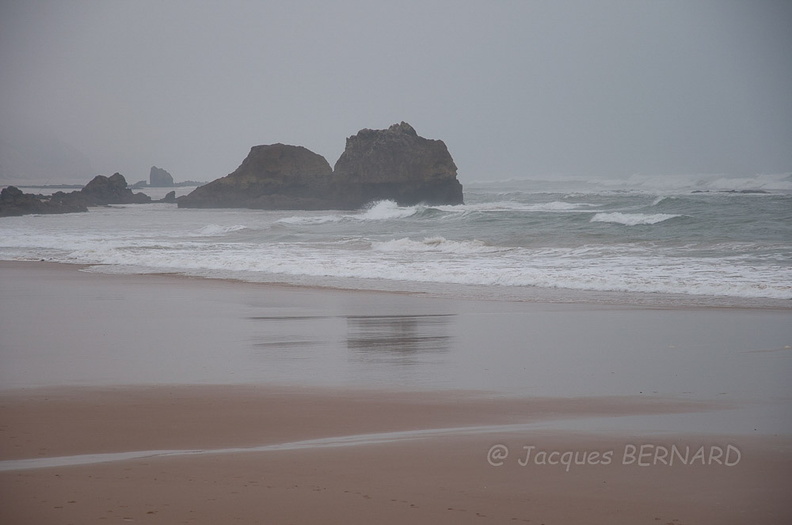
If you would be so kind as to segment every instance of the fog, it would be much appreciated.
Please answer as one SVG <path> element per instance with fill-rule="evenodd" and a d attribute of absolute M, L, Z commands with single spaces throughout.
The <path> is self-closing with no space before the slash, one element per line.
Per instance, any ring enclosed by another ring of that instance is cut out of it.
<path fill-rule="evenodd" d="M 382 128 L 404 119 L 422 136 L 446 141 L 463 182 L 544 176 L 613 176 L 712 173 L 734 175 L 792 172 L 792 1 L 531 1 L 469 2 L 424 0 L 399 2 L 333 1 L 46 1 L 4 0 L 0 5 L 0 181 L 85 182 L 93 175 L 120 172 L 131 182 L 146 179 L 152 164 L 168 169 L 176 180 L 211 180 L 235 170 L 253 145 L 279 142 L 306 146 L 335 163 L 348 137 L 362 128 Z"/>

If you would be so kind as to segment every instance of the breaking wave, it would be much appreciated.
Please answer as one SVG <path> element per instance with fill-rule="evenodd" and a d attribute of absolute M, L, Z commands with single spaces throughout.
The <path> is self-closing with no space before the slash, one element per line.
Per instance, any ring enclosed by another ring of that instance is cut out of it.
<path fill-rule="evenodd" d="M 213 236 L 221 236 L 230 233 L 246 229 L 247 227 L 243 225 L 234 225 L 224 226 L 216 224 L 210 224 L 198 230 L 193 234 L 196 236 L 206 237 Z"/>
<path fill-rule="evenodd" d="M 660 223 L 681 216 L 672 214 L 648 214 L 634 213 L 630 214 L 626 213 L 615 212 L 611 213 L 598 213 L 592 217 L 590 222 L 599 222 L 620 224 L 629 226 L 644 225 L 651 225 Z"/>
<path fill-rule="evenodd" d="M 346 221 L 380 221 L 398 219 L 410 217 L 415 215 L 421 211 L 422 207 L 418 206 L 406 207 L 400 207 L 396 202 L 388 200 L 373 202 L 361 212 L 354 214 L 343 214 L 310 216 L 297 216 L 282 218 L 275 222 L 290 225 L 313 225 Z"/>
<path fill-rule="evenodd" d="M 450 254 L 473 254 L 492 253 L 506 250 L 501 247 L 487 246 L 484 242 L 476 240 L 470 241 L 450 241 L 442 237 L 430 237 L 419 241 L 415 241 L 408 238 L 403 238 L 394 240 L 372 243 L 372 249 L 379 252 L 403 253 L 414 252 L 434 252 Z"/>

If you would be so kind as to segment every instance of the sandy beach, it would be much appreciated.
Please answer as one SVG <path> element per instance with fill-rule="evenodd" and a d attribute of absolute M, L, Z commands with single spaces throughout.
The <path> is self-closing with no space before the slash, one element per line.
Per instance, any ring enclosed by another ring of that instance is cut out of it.
<path fill-rule="evenodd" d="M 792 437 L 790 411 L 790 310 L 709 308 L 671 309 L 613 305 L 525 303 L 265 285 L 156 275 L 111 275 L 81 271 L 77 266 L 3 261 L 0 268 L 0 523 L 455 523 L 614 524 L 789 523 L 792 518 Z"/>

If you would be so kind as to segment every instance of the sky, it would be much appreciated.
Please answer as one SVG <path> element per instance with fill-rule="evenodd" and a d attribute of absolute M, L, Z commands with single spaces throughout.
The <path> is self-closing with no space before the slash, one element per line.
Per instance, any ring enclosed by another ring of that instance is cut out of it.
<path fill-rule="evenodd" d="M 120 172 L 131 182 L 146 179 L 152 164 L 168 170 L 176 180 L 210 181 L 234 171 L 254 145 L 278 143 L 301 145 L 324 156 L 332 166 L 344 149 L 345 139 L 364 127 L 378 129 L 407 120 L 421 136 L 444 140 L 457 165 L 461 182 L 560 176 L 599 176 L 787 173 L 792 171 L 792 1 L 747 0 L 447 1 L 361 1 L 0 0 L 0 181 L 23 171 L 27 177 L 52 183 Z"/>

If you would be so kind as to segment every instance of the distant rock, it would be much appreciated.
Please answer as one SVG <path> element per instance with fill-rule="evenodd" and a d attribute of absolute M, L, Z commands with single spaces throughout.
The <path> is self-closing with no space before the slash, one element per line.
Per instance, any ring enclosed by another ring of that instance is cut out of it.
<path fill-rule="evenodd" d="M 457 179 L 457 168 L 443 141 L 428 139 L 418 136 L 414 128 L 404 121 L 383 130 L 364 129 L 346 140 L 346 149 L 335 164 L 333 180 L 338 198 L 346 200 L 350 206 L 356 207 L 375 200 L 392 200 L 401 205 L 414 205 L 419 203 L 436 204 L 463 204 L 462 186 Z"/>
<path fill-rule="evenodd" d="M 365 129 L 347 139 L 346 148 L 333 170 L 323 157 L 303 147 L 280 144 L 255 146 L 237 170 L 227 176 L 198 188 L 188 195 L 177 199 L 179 207 L 217 208 L 302 209 L 355 209 L 375 200 L 395 200 L 399 205 L 430 204 L 461 204 L 463 200 L 462 186 L 456 178 L 457 169 L 443 141 L 421 138 L 409 124 L 402 122 L 384 130 Z"/>
<path fill-rule="evenodd" d="M 0 191 L 0 216 L 13 216 L 29 214 L 45 214 L 83 212 L 88 211 L 88 207 L 112 204 L 140 204 L 153 202 L 150 197 L 142 193 L 134 193 L 128 187 L 125 179 L 121 174 L 117 173 L 110 177 L 98 175 L 80 190 L 67 193 L 60 191 L 54 193 L 50 196 L 42 195 L 27 194 L 12 185 Z M 175 192 L 170 192 L 162 202 L 175 202 Z"/>
<path fill-rule="evenodd" d="M 145 204 L 151 201 L 151 197 L 142 193 L 133 193 L 127 186 L 127 182 L 123 175 L 119 173 L 115 173 L 109 177 L 102 175 L 98 175 L 91 180 L 80 192 L 89 204 L 89 206 L 100 206 L 108 204 Z"/>
<path fill-rule="evenodd" d="M 178 207 L 199 208 L 249 208 L 272 209 L 326 209 L 325 192 L 333 172 L 328 162 L 321 156 L 301 146 L 275 144 L 254 146 L 242 163 L 233 173 L 197 188 L 189 194 L 178 199 Z"/>
<path fill-rule="evenodd" d="M 172 187 L 174 184 L 174 180 L 170 173 L 163 169 L 159 168 L 153 165 L 150 170 L 149 186 L 154 187 Z"/>
<path fill-rule="evenodd" d="M 167 193 L 164 198 L 157 202 L 170 203 L 176 203 L 176 194 L 175 190 Z"/>
<path fill-rule="evenodd" d="M 24 193 L 15 186 L 9 186 L 0 190 L 0 217 L 17 216 L 29 214 L 55 214 L 79 212 L 86 212 L 88 208 L 77 199 L 64 198 L 67 194 L 59 192 L 51 196 L 28 194 Z"/>

